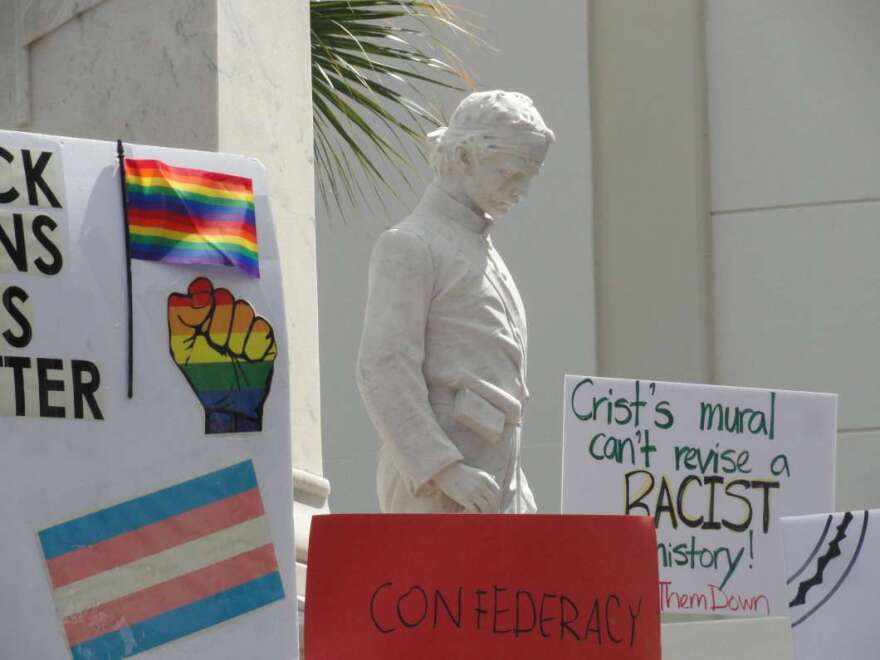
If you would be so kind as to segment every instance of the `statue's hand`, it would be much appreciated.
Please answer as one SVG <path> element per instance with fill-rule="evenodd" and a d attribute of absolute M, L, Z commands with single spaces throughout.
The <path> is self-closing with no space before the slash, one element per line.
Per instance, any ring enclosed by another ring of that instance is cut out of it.
<path fill-rule="evenodd" d="M 477 513 L 496 513 L 500 512 L 501 489 L 493 477 L 484 471 L 459 462 L 444 469 L 433 477 L 434 482 L 447 496 L 461 505 L 467 511 Z"/>

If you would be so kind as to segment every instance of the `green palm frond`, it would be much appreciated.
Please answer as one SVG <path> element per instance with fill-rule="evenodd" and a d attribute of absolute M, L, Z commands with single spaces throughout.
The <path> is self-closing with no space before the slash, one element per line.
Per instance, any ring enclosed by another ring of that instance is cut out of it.
<path fill-rule="evenodd" d="M 316 169 L 319 192 L 326 209 L 331 197 L 342 214 L 344 200 L 353 205 L 359 201 L 381 200 L 384 192 L 397 196 L 397 188 L 385 173 L 392 172 L 412 188 L 413 157 L 424 158 L 423 142 L 426 131 L 441 124 L 441 119 L 428 101 L 423 88 L 438 87 L 461 90 L 461 84 L 469 82 L 454 53 L 437 37 L 435 28 L 441 27 L 466 36 L 472 36 L 442 0 L 310 0 L 312 73 Z"/>

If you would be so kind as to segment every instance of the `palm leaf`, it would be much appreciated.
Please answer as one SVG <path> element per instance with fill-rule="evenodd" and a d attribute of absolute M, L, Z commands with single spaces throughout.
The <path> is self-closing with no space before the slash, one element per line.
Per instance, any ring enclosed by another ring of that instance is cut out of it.
<path fill-rule="evenodd" d="M 428 100 L 428 90 L 435 88 L 462 90 L 469 81 L 453 51 L 436 35 L 437 28 L 474 38 L 443 0 L 310 0 L 312 73 L 316 169 L 320 197 L 326 210 L 333 203 L 343 217 L 345 207 L 378 200 L 384 207 L 384 195 L 398 196 L 399 181 L 412 189 L 415 160 L 425 160 L 423 141 L 425 133 L 441 124 L 440 114 Z"/>

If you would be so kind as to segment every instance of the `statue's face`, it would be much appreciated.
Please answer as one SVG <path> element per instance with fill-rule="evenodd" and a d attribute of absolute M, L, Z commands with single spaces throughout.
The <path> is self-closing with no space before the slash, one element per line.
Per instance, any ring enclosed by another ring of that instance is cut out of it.
<path fill-rule="evenodd" d="M 476 157 L 470 156 L 462 172 L 463 176 L 462 185 L 466 193 L 475 206 L 496 220 L 504 215 L 525 196 L 532 180 L 539 170 L 539 161 L 512 152 L 498 151 Z"/>

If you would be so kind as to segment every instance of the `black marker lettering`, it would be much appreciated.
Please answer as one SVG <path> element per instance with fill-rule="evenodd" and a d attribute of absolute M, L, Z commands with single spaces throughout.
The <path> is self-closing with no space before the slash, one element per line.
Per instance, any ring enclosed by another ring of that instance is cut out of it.
<path fill-rule="evenodd" d="M 31 152 L 23 148 L 22 153 L 29 203 L 33 206 L 39 206 L 39 201 L 37 193 L 37 187 L 42 192 L 51 206 L 55 208 L 61 208 L 61 204 L 43 178 L 43 172 L 51 159 L 53 154 L 50 152 L 41 152 L 35 165 L 31 158 Z"/>
<path fill-rule="evenodd" d="M 24 348 L 29 344 L 33 336 L 31 324 L 25 315 L 21 310 L 16 303 L 25 303 L 29 297 L 25 291 L 16 286 L 10 286 L 3 292 L 2 299 L 2 305 L 6 310 L 9 315 L 19 326 L 19 333 L 17 334 L 10 328 L 5 329 L 2 334 L 9 345 L 18 348 Z"/>
<path fill-rule="evenodd" d="M 75 419 L 84 419 L 84 402 L 88 404 L 92 417 L 96 420 L 103 420 L 103 416 L 94 394 L 99 390 L 101 381 L 100 372 L 94 363 L 83 360 L 72 360 L 71 364 L 74 410 Z"/>

